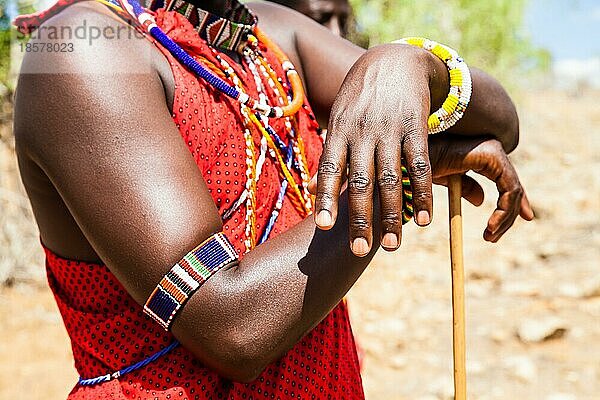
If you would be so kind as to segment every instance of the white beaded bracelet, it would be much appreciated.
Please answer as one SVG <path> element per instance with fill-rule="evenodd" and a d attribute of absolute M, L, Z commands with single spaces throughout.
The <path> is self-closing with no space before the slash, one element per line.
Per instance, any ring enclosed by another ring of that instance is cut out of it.
<path fill-rule="evenodd" d="M 428 130 L 429 134 L 433 134 L 441 132 L 448 129 L 462 118 L 471 98 L 472 90 L 472 83 L 470 71 L 467 65 L 456 51 L 446 46 L 424 38 L 416 37 L 410 37 L 394 41 L 393 43 L 413 45 L 429 51 L 443 61 L 446 65 L 448 69 L 450 78 L 450 89 L 447 97 L 439 109 L 429 116 L 428 121 Z"/>

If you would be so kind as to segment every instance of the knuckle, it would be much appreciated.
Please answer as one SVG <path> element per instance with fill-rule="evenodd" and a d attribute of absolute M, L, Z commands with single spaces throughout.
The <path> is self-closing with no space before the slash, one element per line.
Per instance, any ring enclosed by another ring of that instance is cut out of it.
<path fill-rule="evenodd" d="M 400 176 L 394 169 L 384 168 L 378 178 L 378 184 L 382 189 L 387 190 L 394 190 L 400 188 Z"/>
<path fill-rule="evenodd" d="M 419 191 L 415 193 L 413 193 L 413 200 L 417 203 L 424 203 L 429 202 L 432 198 L 432 197 L 431 193 L 427 190 L 423 191 Z"/>
<path fill-rule="evenodd" d="M 352 217 L 350 221 L 350 228 L 352 231 L 359 232 L 366 231 L 370 229 L 371 227 L 371 223 L 369 219 L 362 215 L 359 215 Z"/>
<path fill-rule="evenodd" d="M 411 166 L 410 164 L 411 170 L 411 177 L 416 180 L 421 180 L 427 178 L 431 173 L 431 168 L 430 164 L 426 158 L 422 156 L 416 156 L 412 161 Z"/>
<path fill-rule="evenodd" d="M 419 132 L 420 122 L 416 112 L 412 111 L 408 111 L 402 115 L 402 121 L 404 134 L 410 137 Z"/>
<path fill-rule="evenodd" d="M 375 113 L 371 112 L 363 112 L 361 116 L 354 120 L 353 125 L 358 131 L 371 131 L 377 128 L 387 127 L 389 124 L 390 116 L 379 115 Z"/>
<path fill-rule="evenodd" d="M 318 170 L 319 175 L 322 176 L 337 176 L 341 175 L 341 168 L 339 164 L 337 162 L 329 160 L 325 160 L 320 163 Z"/>
<path fill-rule="evenodd" d="M 523 188 L 519 185 L 512 190 L 511 191 L 510 195 L 512 200 L 515 202 L 520 201 L 524 193 L 524 192 Z"/>
<path fill-rule="evenodd" d="M 334 198 L 332 194 L 328 192 L 322 191 L 321 191 L 317 193 L 317 202 L 323 206 L 327 206 L 332 204 L 334 200 Z"/>
<path fill-rule="evenodd" d="M 331 122 L 333 130 L 335 130 L 339 127 L 342 126 L 348 122 L 344 112 L 336 112 L 335 115 L 331 115 Z"/>
<path fill-rule="evenodd" d="M 524 190 L 522 186 L 520 185 L 518 185 L 514 190 L 515 194 L 520 198 L 524 195 Z"/>
<path fill-rule="evenodd" d="M 370 192 L 372 189 L 373 183 L 368 173 L 361 171 L 353 172 L 348 181 L 348 187 L 351 194 L 358 194 Z"/>
<path fill-rule="evenodd" d="M 496 139 L 491 139 L 487 142 L 491 149 L 494 153 L 504 153 L 504 150 L 502 146 L 501 142 Z"/>
<path fill-rule="evenodd" d="M 401 216 L 398 212 L 394 211 L 390 211 L 385 213 L 382 217 L 382 223 L 387 226 L 397 226 L 401 224 Z"/>
<path fill-rule="evenodd" d="M 392 126 L 392 121 L 393 119 L 391 115 L 387 113 L 385 113 L 376 117 L 379 125 L 382 129 L 390 129 L 388 128 Z"/>

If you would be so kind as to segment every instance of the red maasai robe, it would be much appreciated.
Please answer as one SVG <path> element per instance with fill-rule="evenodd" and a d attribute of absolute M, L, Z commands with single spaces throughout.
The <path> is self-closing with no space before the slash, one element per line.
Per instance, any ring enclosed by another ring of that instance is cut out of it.
<path fill-rule="evenodd" d="M 345 305 L 343 301 L 313 330 L 298 343 L 283 357 L 267 367 L 257 380 L 249 384 L 236 383 L 221 377 L 206 367 L 189 352 L 181 346 L 143 368 L 115 380 L 89 387 L 75 386 L 68 399 L 347 399 L 363 399 L 363 394 L 358 359 Z M 48 279 L 71 340 L 76 369 L 83 378 L 90 378 L 116 371 L 140 361 L 171 343 L 175 339 L 144 314 L 141 306 L 134 301 L 106 266 L 64 259 L 46 249 Z M 172 68 L 175 82 L 175 95 L 172 116 L 190 152 L 200 169 L 221 215 L 226 211 L 243 192 L 245 181 L 245 148 L 239 105 L 200 80 L 178 63 L 167 51 L 163 50 Z M 211 50 L 182 15 L 158 10 L 157 22 L 169 36 L 192 55 L 201 55 L 218 64 Z M 276 201 L 280 185 L 279 171 L 272 159 L 267 157 L 258 186 L 257 228 L 259 233 L 263 230 Z M 300 133 L 304 139 L 310 172 L 314 174 L 322 146 L 310 107 L 306 104 L 299 116 Z M 240 254 L 244 252 L 244 207 L 224 221 L 224 232 Z M 272 233 L 273 237 L 298 223 L 301 219 L 287 198 Z M 257 97 L 256 86 L 246 65 L 240 66 L 223 55 L 234 68 L 251 95 Z M 23 29 L 30 23 L 35 25 L 52 13 L 18 21 Z M 262 48 L 279 76 L 284 76 L 272 53 Z M 278 132 L 282 132 L 282 121 L 273 121 L 273 126 Z M 259 147 L 260 137 L 255 133 L 255 146 Z M 63 6 L 73 1 L 60 0 Z"/>

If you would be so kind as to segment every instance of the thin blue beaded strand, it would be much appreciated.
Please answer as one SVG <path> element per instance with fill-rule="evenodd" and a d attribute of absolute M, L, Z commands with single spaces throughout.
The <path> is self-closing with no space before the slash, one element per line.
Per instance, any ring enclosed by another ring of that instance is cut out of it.
<path fill-rule="evenodd" d="M 78 385 L 85 386 L 90 386 L 110 381 L 110 380 L 118 378 L 125 375 L 142 368 L 166 354 L 181 344 L 175 340 L 171 344 L 143 360 L 140 361 L 132 365 L 118 371 L 114 373 L 100 376 L 94 378 L 84 379 L 80 377 L 78 381 Z"/>
<path fill-rule="evenodd" d="M 156 25 L 151 25 L 149 31 L 150 35 L 160 43 L 181 63 L 190 69 L 199 77 L 203 79 L 212 86 L 234 99 L 238 100 L 240 96 L 240 92 L 235 88 L 228 84 L 217 76 L 212 73 L 201 65 L 176 43 L 166 35 L 166 33 Z M 137 18 L 145 12 L 137 0 L 122 0 L 131 5 L 135 17 Z M 123 8 L 127 10 L 124 3 Z"/>

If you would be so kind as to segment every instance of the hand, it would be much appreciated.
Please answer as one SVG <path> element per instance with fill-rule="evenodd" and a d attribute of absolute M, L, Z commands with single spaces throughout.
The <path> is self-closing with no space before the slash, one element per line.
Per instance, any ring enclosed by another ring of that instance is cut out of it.
<path fill-rule="evenodd" d="M 381 245 L 388 250 L 395 250 L 400 245 L 402 230 L 402 211 L 401 157 L 405 160 L 411 178 L 416 222 L 422 226 L 430 223 L 432 212 L 432 178 L 428 150 L 427 120 L 431 107 L 429 83 L 432 79 L 432 56 L 424 50 L 402 45 L 383 45 L 369 50 L 356 62 L 348 74 L 333 104 L 327 138 L 319 165 L 315 213 L 315 222 L 320 229 L 330 229 L 334 224 L 337 216 L 339 195 L 344 175 L 348 168 L 348 181 L 350 230 L 349 234 L 352 251 L 357 257 L 368 254 L 372 246 L 372 218 L 375 186 L 377 185 L 381 207 Z"/>
<path fill-rule="evenodd" d="M 502 145 L 499 141 L 492 139 L 484 139 L 460 138 L 456 136 L 437 136 L 430 139 L 429 151 L 434 183 L 447 185 L 448 176 L 472 170 L 496 183 L 499 195 L 496 208 L 489 220 L 483 236 L 486 241 L 497 242 L 512 225 L 519 215 L 526 220 L 530 221 L 534 218 L 534 214 L 515 170 L 503 149 Z M 470 176 L 462 175 L 462 196 L 475 205 L 480 205 L 484 199 L 484 192 L 480 185 Z"/>

